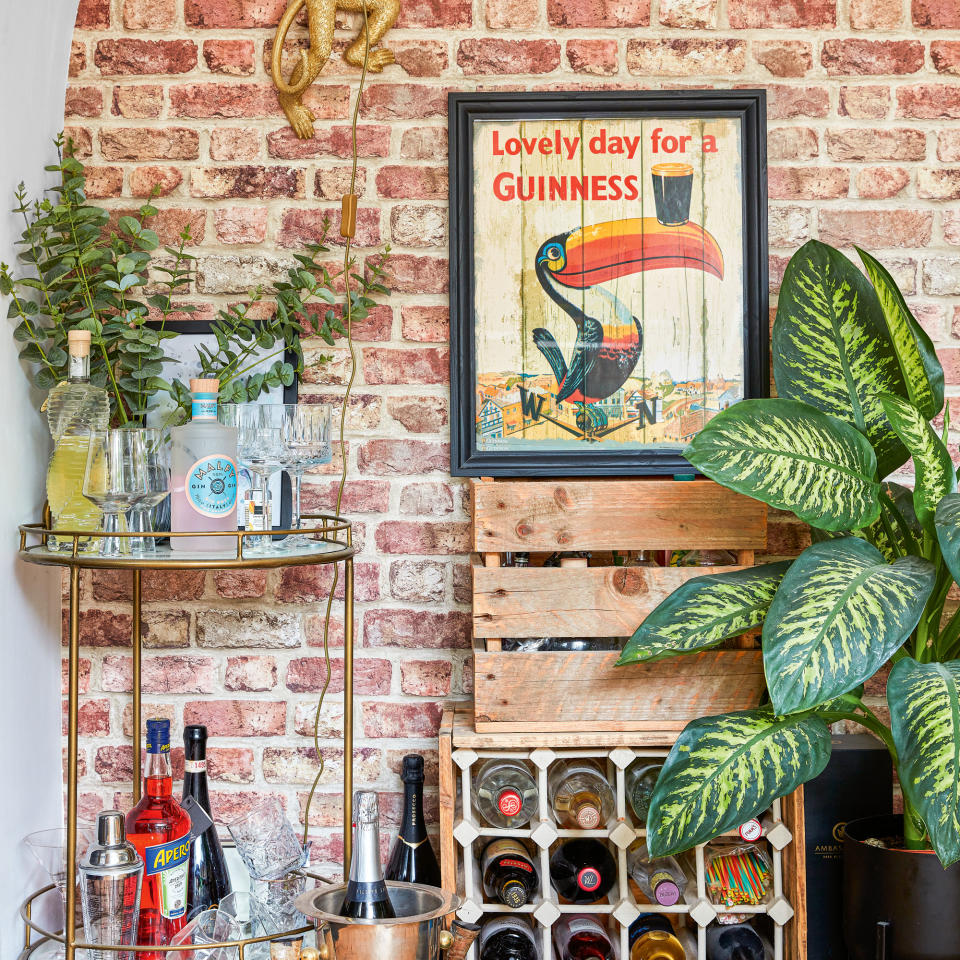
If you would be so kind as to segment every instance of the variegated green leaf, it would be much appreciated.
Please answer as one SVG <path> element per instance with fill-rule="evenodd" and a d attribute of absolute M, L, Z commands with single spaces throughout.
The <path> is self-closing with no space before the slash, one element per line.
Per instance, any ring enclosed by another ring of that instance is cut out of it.
<path fill-rule="evenodd" d="M 960 583 L 960 493 L 954 492 L 945 496 L 937 506 L 935 516 L 935 529 L 944 561 L 954 580 Z"/>
<path fill-rule="evenodd" d="M 849 691 L 872 676 L 904 642 L 916 626 L 934 584 L 934 565 L 919 557 L 904 557 L 890 565 L 876 548 L 861 539 L 850 537 L 808 547 L 793 563 L 770 606 L 763 630 L 764 667 L 773 706 L 779 715 L 805 711 Z"/>
<path fill-rule="evenodd" d="M 903 793 L 925 824 L 932 845 L 944 867 L 960 859 L 960 689 L 960 661 L 921 664 L 907 656 L 894 665 L 887 683 L 887 697 L 891 715 L 891 728 L 899 759 L 898 773 Z"/>
<path fill-rule="evenodd" d="M 943 370 L 929 337 L 913 316 L 893 278 L 877 259 L 858 247 L 858 252 L 877 294 L 900 368 L 906 389 L 905 395 L 927 420 L 931 419 L 939 413 L 944 404 L 944 377 Z"/>
<path fill-rule="evenodd" d="M 781 399 L 752 399 L 735 404 L 712 419 L 684 451 L 685 457 L 705 475 L 730 488 L 781 509 L 789 510 L 811 525 L 829 530 L 846 530 L 870 525 L 879 515 L 879 485 L 876 479 L 876 457 L 866 438 L 853 426 L 797 401 Z"/>
<path fill-rule="evenodd" d="M 832 739 L 824 720 L 813 714 L 776 718 L 768 707 L 702 718 L 688 724 L 669 753 L 654 790 L 647 821 L 649 853 L 655 857 L 675 854 L 707 841 L 765 811 L 775 799 L 789 793 L 799 785 L 819 775 L 829 759 Z"/>
<path fill-rule="evenodd" d="M 876 397 L 881 392 L 906 395 L 903 378 L 876 293 L 859 269 L 838 250 L 813 239 L 802 246 L 788 264 L 781 287 L 771 343 L 775 383 L 780 397 L 800 400 L 854 425 L 866 435 L 875 451 L 881 479 L 906 461 L 907 451 L 891 427 Z"/>
<path fill-rule="evenodd" d="M 950 455 L 945 445 L 928 422 L 911 403 L 895 396 L 884 395 L 880 399 L 890 421 L 912 456 L 916 473 L 913 501 L 916 514 L 922 526 L 928 529 L 932 528 L 934 516 L 937 506 L 944 496 L 956 490 L 956 476 Z"/>
<path fill-rule="evenodd" d="M 660 659 L 678 654 L 693 653 L 716 646 L 725 639 L 735 636 L 760 625 L 791 561 L 785 561 L 726 573 L 712 574 L 691 579 L 676 589 L 649 614 L 626 644 L 617 665 Z"/>

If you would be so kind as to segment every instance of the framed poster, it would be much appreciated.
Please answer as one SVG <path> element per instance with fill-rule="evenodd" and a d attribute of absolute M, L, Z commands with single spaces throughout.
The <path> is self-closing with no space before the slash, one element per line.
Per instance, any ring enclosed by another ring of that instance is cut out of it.
<path fill-rule="evenodd" d="M 167 320 L 166 329 L 178 331 L 178 337 L 163 341 L 164 350 L 172 360 L 165 365 L 164 376 L 169 379 L 178 378 L 187 385 L 190 379 L 201 375 L 197 349 L 201 344 L 216 350 L 216 339 L 205 320 Z M 278 471 L 270 478 L 270 497 L 272 505 L 272 524 L 275 529 L 289 529 L 292 513 L 291 484 L 286 472 Z M 238 511 L 238 525 L 244 526 L 245 505 L 252 496 L 256 483 L 250 471 L 238 464 L 237 485 Z M 298 377 L 291 385 L 264 393 L 254 402 L 260 404 L 298 403 Z M 150 425 L 158 426 L 166 422 L 175 405 L 168 396 L 158 395 L 156 408 L 151 412 Z M 248 373 L 266 372 L 277 358 L 271 352 L 260 364 L 251 367 Z M 285 360 L 295 364 L 297 359 L 288 353 Z M 258 496 L 257 504 L 263 499 Z"/>
<path fill-rule="evenodd" d="M 763 396 L 767 387 L 768 295 L 766 213 L 765 92 L 761 90 L 450 94 L 451 469 L 454 475 L 548 476 L 672 474 L 692 471 L 680 451 L 712 416 L 744 397 Z"/>

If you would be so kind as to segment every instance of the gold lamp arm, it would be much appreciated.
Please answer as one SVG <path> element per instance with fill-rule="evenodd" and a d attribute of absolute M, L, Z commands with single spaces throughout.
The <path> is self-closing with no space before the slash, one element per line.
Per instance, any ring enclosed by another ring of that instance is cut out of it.
<path fill-rule="evenodd" d="M 279 22 L 275 36 L 271 60 L 271 70 L 274 83 L 280 93 L 295 97 L 303 93 L 311 84 L 313 79 L 310 75 L 308 51 L 300 50 L 300 57 L 301 79 L 295 84 L 289 84 L 283 79 L 281 67 L 282 55 L 287 33 L 294 20 L 305 4 L 307 0 L 294 0 L 287 8 Z"/>

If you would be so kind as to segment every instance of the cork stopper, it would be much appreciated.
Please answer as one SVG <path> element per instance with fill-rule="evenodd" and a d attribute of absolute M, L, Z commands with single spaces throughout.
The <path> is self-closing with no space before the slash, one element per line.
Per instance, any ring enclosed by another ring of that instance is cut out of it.
<path fill-rule="evenodd" d="M 190 380 L 190 389 L 192 393 L 211 393 L 215 394 L 219 392 L 219 379 L 211 378 L 194 378 Z"/>
<path fill-rule="evenodd" d="M 68 345 L 68 351 L 71 356 L 80 357 L 85 357 L 89 355 L 91 342 L 91 331 L 82 329 L 73 329 L 68 331 L 67 335 Z"/>

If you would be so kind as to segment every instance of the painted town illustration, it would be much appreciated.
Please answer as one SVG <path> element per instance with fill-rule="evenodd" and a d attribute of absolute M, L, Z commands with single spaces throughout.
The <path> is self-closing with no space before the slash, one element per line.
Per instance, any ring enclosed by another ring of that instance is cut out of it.
<path fill-rule="evenodd" d="M 729 121 L 685 121 L 642 121 L 535 121 L 481 132 L 475 181 L 477 294 L 475 411 L 478 446 L 485 449 L 599 443 L 681 448 L 711 417 L 743 398 L 740 212 L 736 135 Z M 507 261 L 479 231 L 484 224 L 496 225 L 496 236 L 516 236 L 519 248 Z"/>

